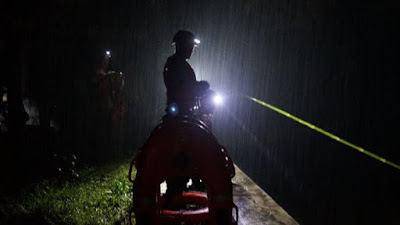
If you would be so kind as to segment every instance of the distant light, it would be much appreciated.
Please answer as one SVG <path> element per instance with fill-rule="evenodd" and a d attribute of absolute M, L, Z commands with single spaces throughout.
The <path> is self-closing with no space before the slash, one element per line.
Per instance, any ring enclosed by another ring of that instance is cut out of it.
<path fill-rule="evenodd" d="M 160 194 L 163 195 L 165 194 L 167 189 L 167 185 L 166 181 L 165 181 L 161 183 L 160 186 Z"/>
<path fill-rule="evenodd" d="M 8 100 L 8 98 L 7 93 L 4 93 L 2 97 L 2 102 L 7 102 Z"/>
<path fill-rule="evenodd" d="M 111 52 L 110 51 L 106 51 L 106 55 L 110 57 L 111 57 Z"/>
<path fill-rule="evenodd" d="M 188 179 L 190 180 L 186 183 L 186 188 L 190 188 L 188 187 L 192 186 L 193 182 L 192 183 L 192 179 Z"/>
<path fill-rule="evenodd" d="M 196 39 L 194 39 L 194 41 L 196 44 L 200 44 L 200 40 Z"/>
<path fill-rule="evenodd" d="M 220 105 L 223 103 L 223 97 L 220 95 L 215 95 L 213 99 L 215 104 Z"/>
<path fill-rule="evenodd" d="M 171 111 L 174 112 L 176 112 L 176 108 L 175 107 L 171 107 Z"/>

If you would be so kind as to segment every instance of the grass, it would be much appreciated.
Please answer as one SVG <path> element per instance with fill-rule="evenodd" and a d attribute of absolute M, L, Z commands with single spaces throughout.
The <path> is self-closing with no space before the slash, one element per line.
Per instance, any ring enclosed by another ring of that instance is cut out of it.
<path fill-rule="evenodd" d="M 135 224 L 135 221 L 130 221 L 130 212 L 132 205 L 132 184 L 128 181 L 127 176 L 129 166 L 129 162 L 125 161 L 115 161 L 101 166 L 91 167 L 85 167 L 78 170 L 79 177 L 74 177 L 65 175 L 43 181 L 27 188 L 15 197 L 9 197 L 0 199 L 0 224 L 75 224 L 79 225 L 84 224 Z"/>

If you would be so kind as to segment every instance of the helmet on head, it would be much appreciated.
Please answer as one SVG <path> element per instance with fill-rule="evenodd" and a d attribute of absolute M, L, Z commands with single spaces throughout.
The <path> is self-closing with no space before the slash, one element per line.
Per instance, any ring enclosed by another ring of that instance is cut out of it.
<path fill-rule="evenodd" d="M 195 46 L 201 42 L 199 40 L 195 38 L 195 36 L 192 32 L 185 30 L 179 30 L 174 36 L 172 42 L 172 43 L 176 45 L 185 44 L 192 44 Z"/>

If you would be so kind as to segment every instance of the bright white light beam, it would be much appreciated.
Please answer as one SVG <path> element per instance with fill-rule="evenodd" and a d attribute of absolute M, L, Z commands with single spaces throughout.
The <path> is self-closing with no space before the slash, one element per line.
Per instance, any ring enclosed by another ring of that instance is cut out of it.
<path fill-rule="evenodd" d="M 223 97 L 220 95 L 218 94 L 214 96 L 213 100 L 216 105 L 221 105 L 223 102 Z"/>

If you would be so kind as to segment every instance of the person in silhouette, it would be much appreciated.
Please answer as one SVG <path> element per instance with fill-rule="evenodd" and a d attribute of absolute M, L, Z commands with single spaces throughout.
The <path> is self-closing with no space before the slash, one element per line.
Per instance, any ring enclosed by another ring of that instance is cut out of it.
<path fill-rule="evenodd" d="M 168 58 L 163 71 L 164 83 L 167 90 L 167 113 L 170 105 L 174 105 L 174 111 L 180 115 L 191 115 L 190 109 L 195 103 L 197 97 L 204 95 L 211 85 L 206 81 L 196 81 L 195 72 L 187 61 L 191 56 L 195 47 L 200 43 L 192 32 L 185 30 L 179 30 L 174 36 L 172 42 L 175 47 L 175 53 Z"/>

